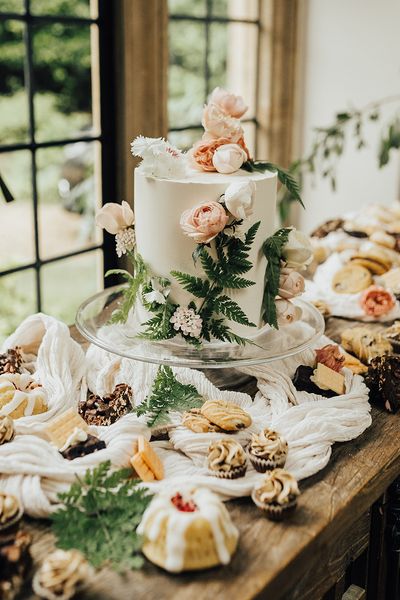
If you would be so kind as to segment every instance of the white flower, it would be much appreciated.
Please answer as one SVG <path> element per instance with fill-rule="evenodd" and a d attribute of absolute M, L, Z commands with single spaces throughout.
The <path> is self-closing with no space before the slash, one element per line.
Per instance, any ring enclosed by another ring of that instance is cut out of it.
<path fill-rule="evenodd" d="M 169 179 L 176 178 L 182 178 L 186 176 L 186 159 L 184 154 L 178 149 L 162 138 L 147 138 L 139 135 L 131 144 L 131 153 L 135 156 L 141 157 L 143 159 L 140 166 L 145 175 Z"/>
<path fill-rule="evenodd" d="M 300 307 L 295 305 L 287 299 L 279 299 L 275 301 L 276 306 L 277 320 L 279 326 L 284 326 L 292 323 L 300 319 L 302 315 L 302 311 Z"/>
<path fill-rule="evenodd" d="M 118 232 L 115 237 L 116 243 L 116 253 L 119 258 L 124 254 L 125 254 L 129 251 L 133 250 L 136 240 L 135 236 L 135 232 L 133 228 L 127 228 Z"/>
<path fill-rule="evenodd" d="M 107 203 L 99 210 L 97 212 L 95 220 L 97 226 L 102 228 L 114 235 L 128 227 L 134 224 L 134 213 L 127 202 L 123 201 L 121 204 L 115 203 Z"/>
<path fill-rule="evenodd" d="M 226 174 L 230 174 L 239 170 L 242 165 L 247 159 L 247 154 L 240 145 L 232 143 L 219 146 L 214 153 L 212 161 L 215 168 L 219 173 Z"/>
<path fill-rule="evenodd" d="M 287 244 L 283 247 L 282 256 L 286 267 L 297 269 L 303 269 L 313 261 L 313 249 L 309 237 L 304 234 L 304 233 L 293 228 L 289 234 Z"/>
<path fill-rule="evenodd" d="M 202 320 L 200 316 L 195 313 L 194 309 L 190 308 L 186 308 L 179 306 L 175 311 L 170 320 L 173 326 L 176 331 L 181 331 L 183 335 L 189 335 L 190 337 L 199 338 L 201 334 L 202 326 Z"/>
<path fill-rule="evenodd" d="M 226 207 L 232 215 L 238 219 L 247 219 L 252 213 L 254 196 L 256 189 L 256 184 L 251 180 L 244 180 L 242 181 L 234 182 L 228 186 L 225 192 L 224 197 Z"/>
<path fill-rule="evenodd" d="M 165 304 L 168 296 L 170 292 L 170 286 L 162 286 L 157 278 L 152 278 L 151 283 L 152 291 L 148 292 L 143 295 L 144 300 L 149 303 Z"/>

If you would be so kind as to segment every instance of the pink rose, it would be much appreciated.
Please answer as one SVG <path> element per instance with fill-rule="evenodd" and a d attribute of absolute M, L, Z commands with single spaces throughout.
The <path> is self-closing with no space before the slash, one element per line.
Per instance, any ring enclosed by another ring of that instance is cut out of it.
<path fill-rule="evenodd" d="M 280 273 L 279 286 L 278 294 L 281 298 L 288 299 L 295 297 L 304 292 L 305 284 L 303 276 L 297 272 L 289 268 L 282 268 Z"/>
<path fill-rule="evenodd" d="M 226 174 L 230 174 L 239 170 L 242 165 L 247 159 L 247 154 L 239 144 L 228 143 L 218 147 L 214 152 L 212 161 L 215 168 L 219 173 Z"/>
<path fill-rule="evenodd" d="M 97 212 L 95 220 L 97 226 L 102 228 L 111 234 L 115 235 L 130 226 L 134 223 L 134 213 L 127 202 L 123 201 L 121 205 L 116 203 L 107 203 Z"/>
<path fill-rule="evenodd" d="M 190 237 L 197 243 L 209 243 L 218 233 L 224 229 L 228 220 L 228 216 L 223 206 L 219 202 L 211 201 L 210 202 L 200 205 L 192 209 L 189 209 L 183 212 L 180 219 L 180 224 L 184 233 Z"/>
<path fill-rule="evenodd" d="M 277 316 L 278 325 L 282 326 L 290 324 L 300 319 L 302 314 L 301 308 L 295 305 L 288 300 L 284 299 L 279 299 L 275 301 Z"/>
<path fill-rule="evenodd" d="M 339 346 L 335 344 L 329 344 L 321 348 L 316 350 L 316 362 L 323 364 L 334 371 L 338 372 L 342 369 L 345 358 L 341 352 Z"/>
<path fill-rule="evenodd" d="M 189 154 L 189 156 L 196 167 L 206 171 L 217 171 L 213 164 L 213 155 L 219 146 L 229 144 L 229 140 L 225 138 L 213 139 L 208 140 L 202 140 L 195 143 Z"/>
<path fill-rule="evenodd" d="M 364 291 L 360 299 L 360 305 L 366 315 L 376 317 L 382 316 L 390 312 L 395 305 L 396 301 L 392 293 L 382 287 L 372 285 Z"/>
<path fill-rule="evenodd" d="M 211 103 L 204 107 L 202 123 L 208 137 L 218 138 L 223 137 L 234 143 L 235 143 L 242 137 L 244 133 L 239 120 L 231 117 L 221 110 L 221 108 L 215 104 Z"/>
<path fill-rule="evenodd" d="M 209 100 L 210 103 L 213 103 L 220 107 L 224 112 L 232 117 L 237 118 L 241 118 L 246 111 L 248 107 L 246 106 L 242 97 L 233 94 L 220 87 L 216 87 L 211 94 Z"/>

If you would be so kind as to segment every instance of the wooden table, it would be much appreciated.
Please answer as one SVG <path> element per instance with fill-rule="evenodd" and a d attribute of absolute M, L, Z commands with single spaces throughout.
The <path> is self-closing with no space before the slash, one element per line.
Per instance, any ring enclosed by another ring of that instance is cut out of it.
<path fill-rule="evenodd" d="M 398 582 L 398 557 L 400 530 L 400 485 L 392 484 L 400 475 L 400 450 L 399 417 L 373 407 L 373 422 L 371 427 L 354 441 L 335 445 L 328 466 L 316 475 L 300 483 L 302 492 L 297 512 L 285 523 L 272 523 L 265 518 L 249 499 L 230 501 L 228 506 L 234 521 L 240 531 L 239 549 L 228 566 L 198 573 L 171 576 L 147 562 L 143 570 L 122 576 L 104 569 L 97 577 L 96 582 L 80 597 L 95 600 L 208 600 L 213 599 L 246 600 L 252 598 L 261 598 L 277 600 L 328 600 L 342 598 L 346 600 L 395 600 L 399 599 Z M 28 520 L 27 525 L 34 535 L 33 555 L 36 564 L 48 553 L 52 545 L 52 538 L 47 524 Z M 342 319 L 330 319 L 327 324 L 327 334 L 337 340 L 341 329 L 349 326 L 349 322 Z"/>

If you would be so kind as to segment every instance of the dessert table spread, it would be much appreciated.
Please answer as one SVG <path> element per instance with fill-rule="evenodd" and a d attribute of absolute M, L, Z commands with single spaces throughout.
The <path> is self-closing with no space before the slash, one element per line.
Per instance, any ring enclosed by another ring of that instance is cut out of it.
<path fill-rule="evenodd" d="M 372 424 L 361 436 L 350 442 L 334 445 L 332 457 L 327 466 L 317 474 L 301 482 L 301 495 L 297 512 L 282 523 L 274 523 L 265 518 L 249 498 L 229 501 L 230 513 L 240 532 L 239 546 L 229 565 L 201 572 L 176 575 L 167 574 L 152 564 L 146 563 L 144 569 L 121 576 L 104 568 L 79 597 L 103 600 L 136 598 L 149 600 L 166 598 L 187 599 L 227 598 L 245 600 L 254 597 L 297 600 L 328 598 L 398 598 L 396 569 L 398 565 L 395 543 L 396 529 L 396 500 L 399 506 L 400 488 L 396 499 L 396 485 L 391 485 L 400 475 L 398 421 L 400 417 L 374 407 L 372 411 Z M 35 566 L 53 549 L 53 540 L 48 522 L 25 519 L 26 528 L 33 534 L 32 553 Z M 327 320 L 327 335 L 339 342 L 340 331 L 352 324 L 348 320 L 333 318 Z M 387 520 L 394 523 L 392 532 L 393 542 L 384 543 Z M 252 394 L 256 392 L 256 385 L 250 382 L 239 390 Z M 73 329 L 73 337 L 83 344 L 77 332 Z M 33 598 L 27 590 L 25 598 Z"/>

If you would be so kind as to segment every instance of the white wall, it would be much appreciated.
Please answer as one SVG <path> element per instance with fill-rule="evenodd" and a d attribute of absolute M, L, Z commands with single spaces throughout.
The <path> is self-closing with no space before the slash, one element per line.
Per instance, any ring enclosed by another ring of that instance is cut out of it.
<path fill-rule="evenodd" d="M 400 0 L 306 0 L 304 42 L 304 79 L 302 153 L 308 153 L 313 139 L 312 128 L 316 126 L 325 126 L 331 123 L 336 112 L 343 111 L 352 106 L 360 107 L 379 98 L 400 93 Z M 381 128 L 386 120 L 381 118 L 377 125 L 369 125 L 367 131 L 368 148 L 358 152 L 350 140 L 338 169 L 338 188 L 336 193 L 332 191 L 327 181 L 318 178 L 313 187 L 309 177 L 305 183 L 304 196 L 307 210 L 300 213 L 300 225 L 306 232 L 331 216 L 338 216 L 351 209 L 357 209 L 372 202 L 390 203 L 399 197 L 399 153 L 395 154 L 387 166 L 379 170 L 376 158 Z M 400 101 L 384 113 L 388 119 L 396 107 L 400 108 Z"/>

